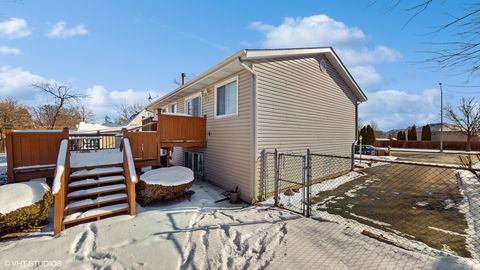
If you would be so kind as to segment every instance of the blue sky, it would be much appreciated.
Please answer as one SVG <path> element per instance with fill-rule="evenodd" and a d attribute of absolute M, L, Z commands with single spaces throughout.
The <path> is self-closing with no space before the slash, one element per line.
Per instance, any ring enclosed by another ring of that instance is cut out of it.
<path fill-rule="evenodd" d="M 45 98 L 31 87 L 32 82 L 52 80 L 67 84 L 77 91 L 91 96 L 83 102 L 93 110 L 100 121 L 107 114 L 114 116 L 116 112 L 115 104 L 124 103 L 147 102 L 148 93 L 162 95 L 175 88 L 173 81 L 180 73 L 199 74 L 230 54 L 244 48 L 323 46 L 333 46 L 363 88 L 370 100 L 359 108 L 362 122 L 375 121 L 384 130 L 439 121 L 439 103 L 438 82 L 453 84 L 465 84 L 467 74 L 453 75 L 448 72 L 434 71 L 426 65 L 417 63 L 426 57 L 421 52 L 432 48 L 431 42 L 450 40 L 452 35 L 447 32 L 429 34 L 435 27 L 449 20 L 447 13 L 461 12 L 459 1 L 440 1 L 405 26 L 412 13 L 406 12 L 403 5 L 392 11 L 387 11 L 383 5 L 389 1 L 346 1 L 94 1 L 27 1 L 5 0 L 0 2 L 0 97 L 12 96 L 29 105 L 45 102 Z M 461 94 L 447 91 L 467 91 L 471 89 L 447 89 L 446 100 L 454 104 Z M 469 84 L 480 84 L 478 77 L 472 76 Z"/>

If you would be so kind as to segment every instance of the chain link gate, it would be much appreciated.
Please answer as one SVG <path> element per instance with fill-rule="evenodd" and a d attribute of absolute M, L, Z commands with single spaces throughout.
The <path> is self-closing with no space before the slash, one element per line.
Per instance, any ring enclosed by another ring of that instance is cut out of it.
<path fill-rule="evenodd" d="M 280 153 L 279 155 L 276 150 L 274 155 L 275 181 L 275 205 L 303 215 L 310 216 L 310 207 L 309 203 L 310 199 L 310 190 L 309 185 L 311 177 L 309 162 L 309 153 L 308 155 Z"/>

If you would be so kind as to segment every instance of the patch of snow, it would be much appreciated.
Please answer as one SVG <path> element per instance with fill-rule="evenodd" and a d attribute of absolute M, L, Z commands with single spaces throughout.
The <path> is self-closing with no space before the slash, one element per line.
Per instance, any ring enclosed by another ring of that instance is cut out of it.
<path fill-rule="evenodd" d="M 167 167 L 156 169 L 151 170 L 147 172 L 140 176 L 140 179 L 148 184 L 167 186 L 175 186 L 184 184 L 192 182 L 194 179 L 194 174 L 192 170 L 188 168 L 180 166 L 173 166 L 171 167 Z"/>
<path fill-rule="evenodd" d="M 467 236 L 468 234 L 467 241 L 468 245 L 474 258 L 480 261 L 480 191 L 480 180 L 472 173 L 466 170 L 456 170 L 457 180 L 459 189 L 464 198 L 461 205 L 457 206 L 459 210 L 466 215 L 467 225 L 468 223 Z"/>
<path fill-rule="evenodd" d="M 366 161 L 364 160 L 371 161 L 393 161 L 397 159 L 397 157 L 393 156 L 382 156 L 366 155 L 362 155 L 362 161 Z M 354 157 L 355 159 L 359 159 L 360 157 L 360 155 L 359 154 L 355 154 Z"/>
<path fill-rule="evenodd" d="M 101 174 L 119 173 L 123 172 L 123 168 L 119 167 L 105 167 L 103 168 L 97 168 L 89 170 L 83 170 L 77 171 L 71 174 L 71 176 L 76 177 L 80 177 L 95 176 Z"/>
<path fill-rule="evenodd" d="M 65 217 L 64 220 L 66 222 L 74 220 L 83 218 L 87 218 L 93 216 L 104 214 L 106 214 L 124 209 L 128 209 L 128 207 L 129 207 L 127 203 L 120 203 L 122 204 L 117 204 L 101 207 L 88 210 L 84 212 L 81 211 L 73 213 Z"/>
<path fill-rule="evenodd" d="M 42 200 L 44 194 L 50 190 L 47 184 L 43 181 L 28 181 L 30 182 L 14 183 L 0 186 L 0 214 L 6 214 L 23 207 L 29 206 Z"/>
<path fill-rule="evenodd" d="M 429 203 L 425 201 L 419 201 L 421 202 L 416 202 L 416 205 L 420 207 L 424 207 L 428 205 L 429 205 Z"/>
<path fill-rule="evenodd" d="M 365 220 L 378 225 L 390 227 L 391 225 L 391 224 L 383 222 L 369 218 L 363 216 L 357 215 L 353 213 L 348 213 L 352 216 Z"/>
<path fill-rule="evenodd" d="M 65 139 L 61 141 L 57 159 L 57 161 L 53 183 L 52 191 L 53 195 L 57 194 L 60 191 L 62 183 L 62 176 L 67 177 L 69 177 L 64 175 L 65 171 L 65 162 L 68 157 L 67 156 L 68 145 L 68 141 L 69 140 Z"/>
<path fill-rule="evenodd" d="M 440 150 L 438 149 L 428 149 L 410 148 L 391 148 L 392 151 L 407 152 L 429 153 L 440 153 Z M 480 151 L 472 151 L 468 152 L 463 150 L 443 150 L 444 153 L 455 154 L 480 154 Z M 376 149 L 383 150 L 387 150 L 387 148 L 385 147 L 376 147 Z"/>
<path fill-rule="evenodd" d="M 432 226 L 428 226 L 428 228 L 434 230 L 442 232 L 447 234 L 459 236 L 465 237 L 466 235 L 455 232 L 448 230 L 443 229 Z"/>
<path fill-rule="evenodd" d="M 100 203 L 117 200 L 121 199 L 125 199 L 127 198 L 127 194 L 123 193 L 118 193 L 120 194 L 115 194 L 103 196 L 100 196 L 94 199 L 87 199 L 78 201 L 70 202 L 65 208 L 67 209 L 76 208 L 76 207 L 88 205 Z"/>
<path fill-rule="evenodd" d="M 25 170 L 23 171 L 30 170 L 42 169 L 49 168 L 53 168 L 57 165 L 55 164 L 44 164 L 42 165 L 33 165 L 25 166 L 15 167 L 14 170 Z"/>
<path fill-rule="evenodd" d="M 109 185 L 97 187 L 86 189 L 77 190 L 72 192 L 68 193 L 68 197 L 80 196 L 81 195 L 95 194 L 101 192 L 106 192 L 112 190 L 112 191 L 115 190 L 121 189 L 126 187 L 125 184 L 116 184 L 114 185 Z"/>
<path fill-rule="evenodd" d="M 99 150 L 95 152 L 82 152 L 72 151 L 70 161 L 71 159 L 71 167 L 74 168 L 88 167 L 97 166 L 101 166 L 115 164 L 119 164 L 123 162 L 123 157 L 122 152 L 118 149 L 108 149 L 104 150 Z"/>
<path fill-rule="evenodd" d="M 116 181 L 122 181 L 125 179 L 124 176 L 120 175 L 116 175 L 112 176 L 100 177 L 97 179 L 93 178 L 89 178 L 84 180 L 70 182 L 68 185 L 70 187 L 76 187 L 86 185 L 90 185 L 99 184 Z"/>
<path fill-rule="evenodd" d="M 333 190 L 344 184 L 356 179 L 364 175 L 365 174 L 353 171 L 341 176 L 337 177 L 338 178 L 329 179 L 313 185 L 311 187 L 312 194 L 317 194 L 321 192 Z"/>

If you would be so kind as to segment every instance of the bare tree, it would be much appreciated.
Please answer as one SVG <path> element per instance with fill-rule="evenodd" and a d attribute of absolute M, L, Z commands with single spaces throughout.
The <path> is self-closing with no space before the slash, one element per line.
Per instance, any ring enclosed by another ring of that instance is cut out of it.
<path fill-rule="evenodd" d="M 31 116 L 26 106 L 22 105 L 16 100 L 12 98 L 7 98 L 0 100 L 0 141 L 4 139 L 4 128 L 6 124 L 12 125 L 16 129 L 28 129 L 33 127 L 33 121 Z"/>
<path fill-rule="evenodd" d="M 471 143 L 472 139 L 480 134 L 480 103 L 474 98 L 470 98 L 468 99 L 462 98 L 459 104 L 456 109 L 449 105 L 445 108 L 445 114 L 446 118 L 452 121 L 462 132 L 467 138 L 466 152 L 471 150 Z"/>
<path fill-rule="evenodd" d="M 432 49 L 426 50 L 427 56 L 424 62 L 433 64 L 439 70 L 453 70 L 472 75 L 480 70 L 480 31 L 477 30 L 480 28 L 480 4 L 476 1 L 469 1 L 457 4 L 462 8 L 461 14 L 451 14 L 449 10 L 443 11 L 450 19 L 434 29 L 430 34 L 434 34 L 440 32 L 448 32 L 451 39 L 445 41 L 434 43 L 430 43 Z M 442 1 L 424 0 L 411 1 L 393 0 L 375 1 L 384 3 L 384 9 L 391 10 L 397 8 L 405 2 L 409 4 L 403 9 L 412 14 L 406 24 L 410 23 L 418 16 L 435 4 L 442 4 Z M 433 18 L 432 21 L 438 21 Z"/>
<path fill-rule="evenodd" d="M 79 106 L 78 109 L 77 109 L 80 115 L 80 121 L 85 122 L 90 122 L 94 121 L 94 115 L 93 111 L 89 109 L 84 105 L 83 104 Z"/>
<path fill-rule="evenodd" d="M 33 85 L 33 87 L 40 90 L 50 96 L 54 101 L 54 105 L 41 105 L 35 113 L 49 113 L 44 116 L 48 116 L 48 124 L 47 128 L 51 129 L 56 128 L 57 120 L 62 110 L 67 105 L 82 98 L 85 98 L 86 96 L 74 93 L 70 87 L 65 85 L 61 85 L 56 83 L 39 83 Z"/>
<path fill-rule="evenodd" d="M 123 124 L 127 122 L 131 117 L 139 113 L 143 110 L 145 106 L 141 103 L 128 104 L 126 101 L 122 103 L 117 105 L 117 113 L 119 114 L 119 118 L 115 121 L 122 124 Z"/>

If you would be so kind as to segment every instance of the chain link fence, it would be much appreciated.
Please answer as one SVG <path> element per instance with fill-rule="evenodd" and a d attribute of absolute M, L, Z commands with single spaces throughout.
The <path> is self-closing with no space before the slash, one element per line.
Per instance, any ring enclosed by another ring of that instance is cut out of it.
<path fill-rule="evenodd" d="M 432 254 L 442 253 L 480 262 L 480 178 L 480 169 L 467 168 L 454 164 L 441 164 L 398 161 L 391 157 L 368 157 L 362 160 L 347 156 L 340 156 L 312 153 L 308 150 L 302 154 L 294 153 L 263 152 L 261 171 L 261 181 L 266 188 L 265 197 L 272 196 L 276 206 L 322 221 L 334 222 L 356 230 L 364 236 L 408 250 Z"/>

